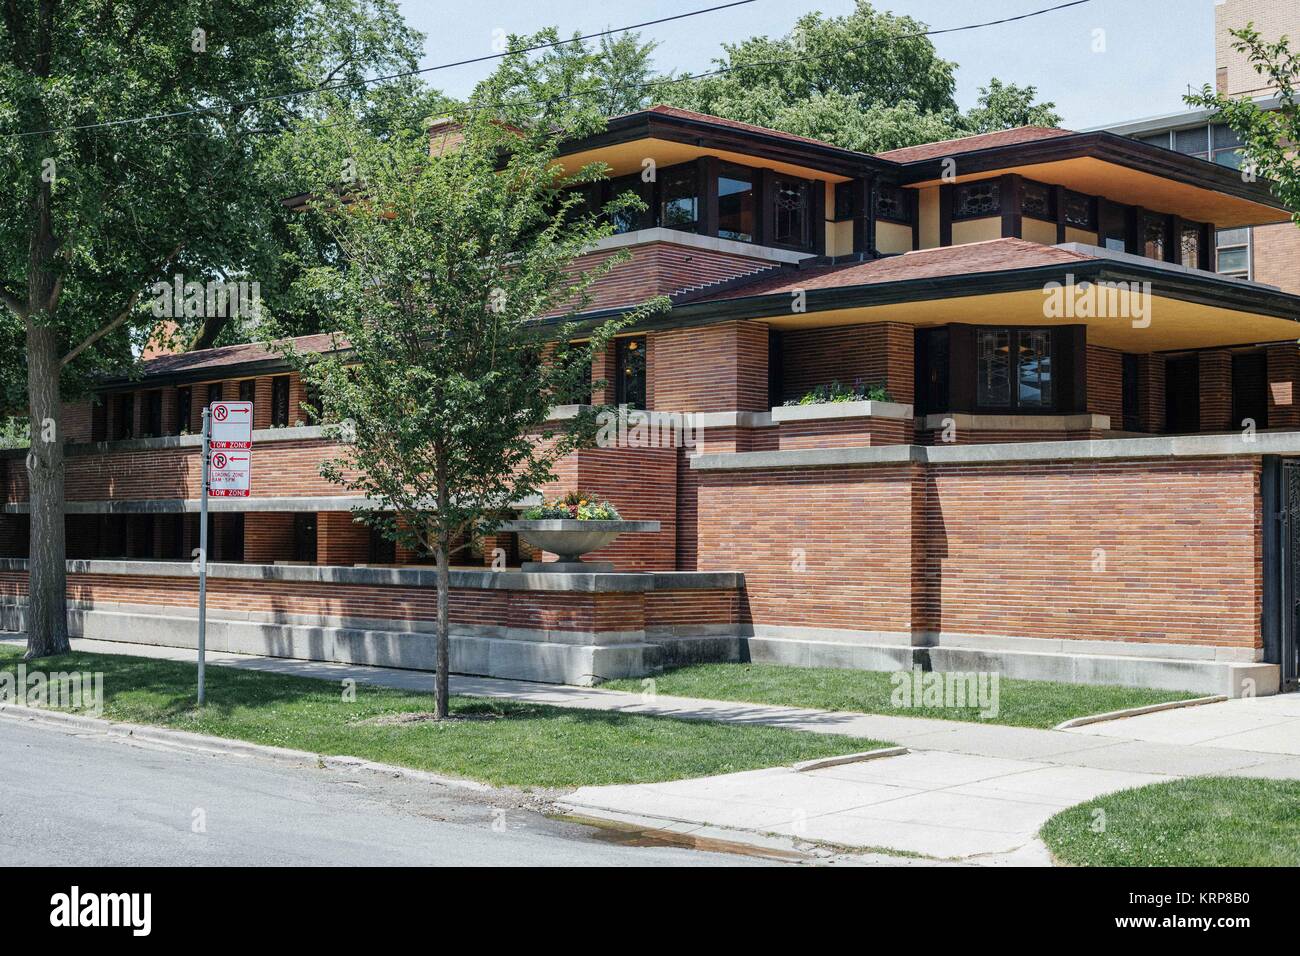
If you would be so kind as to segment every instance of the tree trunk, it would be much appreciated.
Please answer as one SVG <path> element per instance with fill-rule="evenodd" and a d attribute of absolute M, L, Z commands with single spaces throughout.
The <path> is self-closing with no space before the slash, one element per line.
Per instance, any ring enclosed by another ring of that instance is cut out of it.
<path fill-rule="evenodd" d="M 61 356 L 56 328 L 29 318 L 27 330 L 28 386 L 31 433 L 30 449 L 27 459 L 30 511 L 29 596 L 27 620 L 29 659 L 70 652 L 66 608 L 66 558 L 64 515 L 64 468 L 60 394 Z"/>
<path fill-rule="evenodd" d="M 436 551 L 437 589 L 437 616 L 435 640 L 435 718 L 441 720 L 449 716 L 449 596 L 450 584 L 448 543 L 441 531 Z"/>

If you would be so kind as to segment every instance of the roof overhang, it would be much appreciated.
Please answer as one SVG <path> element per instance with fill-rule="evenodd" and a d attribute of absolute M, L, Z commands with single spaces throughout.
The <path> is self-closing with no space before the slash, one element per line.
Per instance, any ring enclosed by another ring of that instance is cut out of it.
<path fill-rule="evenodd" d="M 1103 131 L 1055 137 L 952 155 L 954 178 L 944 179 L 946 158 L 941 157 L 904 164 L 901 183 L 915 188 L 991 178 L 1006 173 L 1019 173 L 1025 177 L 1165 213 L 1174 213 L 1227 228 L 1287 221 L 1292 216 L 1265 180 L 1246 182 L 1238 170 Z"/>
<path fill-rule="evenodd" d="M 1275 342 L 1300 339 L 1300 297 L 1224 278 L 1172 273 L 1165 269 L 1096 260 L 991 272 L 876 283 L 841 288 L 805 290 L 805 312 L 792 313 L 789 291 L 680 305 L 638 326 L 639 330 L 681 328 L 742 319 L 761 321 L 781 330 L 894 321 L 920 327 L 959 323 L 994 325 L 1087 325 L 1089 343 L 1139 353 Z M 1050 283 L 1059 283 L 1069 295 L 1083 283 L 1136 285 L 1136 291 L 1119 291 L 1104 316 L 1083 316 L 1070 312 L 1055 315 L 1051 306 L 1061 302 Z M 580 316 L 579 325 L 590 327 L 608 319 L 614 312 Z M 1149 282 L 1149 294 L 1141 300 L 1129 297 L 1141 295 Z"/>
<path fill-rule="evenodd" d="M 589 162 L 602 161 L 612 165 L 614 175 L 641 170 L 641 160 L 650 155 L 661 165 L 709 155 L 750 165 L 759 160 L 765 165 L 782 172 L 840 180 L 859 177 L 898 166 L 893 163 L 830 145 L 690 118 L 648 111 L 612 118 L 601 133 L 562 145 L 560 159 L 567 169 L 576 169 Z"/>

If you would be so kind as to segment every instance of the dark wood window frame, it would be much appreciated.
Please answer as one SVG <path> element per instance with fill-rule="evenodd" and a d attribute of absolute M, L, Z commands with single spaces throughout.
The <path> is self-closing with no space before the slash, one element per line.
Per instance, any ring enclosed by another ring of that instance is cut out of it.
<path fill-rule="evenodd" d="M 718 180 L 725 167 L 742 168 L 750 171 L 753 177 L 756 208 L 752 244 L 822 254 L 825 247 L 826 181 L 776 173 L 773 169 L 728 161 L 724 162 L 713 155 L 657 168 L 653 182 L 645 182 L 639 173 L 612 178 L 601 183 L 571 188 L 589 191 L 589 201 L 603 205 L 622 192 L 635 191 L 648 208 L 617 230 L 621 233 L 656 227 L 696 233 L 713 237 L 718 237 Z M 810 236 L 807 244 L 777 243 L 774 238 L 774 209 L 777 178 L 795 181 L 807 187 L 808 200 L 806 214 Z M 661 222 L 666 182 L 689 182 L 693 174 L 695 185 L 696 215 L 694 221 L 668 226 Z"/>
<path fill-rule="evenodd" d="M 645 335 L 621 337 L 615 340 L 615 383 L 616 405 L 628 405 L 630 409 L 644 410 L 648 402 L 648 378 L 650 370 L 646 350 L 647 339 Z"/>
<path fill-rule="evenodd" d="M 192 388 L 188 386 L 182 386 L 177 388 L 175 395 L 176 413 L 176 418 L 174 426 L 174 434 L 178 435 L 188 432 L 190 425 L 190 420 L 192 412 Z"/>
<path fill-rule="evenodd" d="M 287 427 L 290 422 L 290 401 L 291 389 L 290 376 L 286 375 L 272 377 L 272 412 L 271 419 L 272 427 Z"/>

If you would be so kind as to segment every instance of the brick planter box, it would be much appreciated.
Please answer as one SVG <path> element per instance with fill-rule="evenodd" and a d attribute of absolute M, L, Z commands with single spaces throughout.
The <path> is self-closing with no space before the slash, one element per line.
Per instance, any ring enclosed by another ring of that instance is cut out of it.
<path fill-rule="evenodd" d="M 855 401 L 777 407 L 772 409 L 772 421 L 778 425 L 778 446 L 779 450 L 905 444 L 913 440 L 913 406 L 908 404 L 874 401 Z"/>

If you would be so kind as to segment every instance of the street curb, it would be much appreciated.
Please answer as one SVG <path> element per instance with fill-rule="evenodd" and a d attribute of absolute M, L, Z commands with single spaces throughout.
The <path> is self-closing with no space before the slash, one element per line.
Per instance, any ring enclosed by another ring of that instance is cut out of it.
<path fill-rule="evenodd" d="M 1057 731 L 1145 714 L 1227 701 L 1229 698 L 1224 694 L 1178 701 L 1173 701 L 1070 719 L 1051 728 Z"/>
<path fill-rule="evenodd" d="M 267 758 L 282 763 L 337 770 L 366 770 L 443 786 L 480 792 L 494 792 L 496 788 L 480 782 L 445 776 L 417 769 L 385 764 L 345 755 L 326 755 L 173 729 L 119 722 L 8 703 L 0 703 L 0 718 L 56 725 L 117 737 L 124 737 L 176 747 L 207 756 L 224 755 Z"/>
<path fill-rule="evenodd" d="M 791 765 L 791 769 L 795 772 L 805 772 L 847 764 L 861 762 L 910 753 L 909 748 L 902 746 L 892 746 L 863 752 L 805 761 Z"/>

